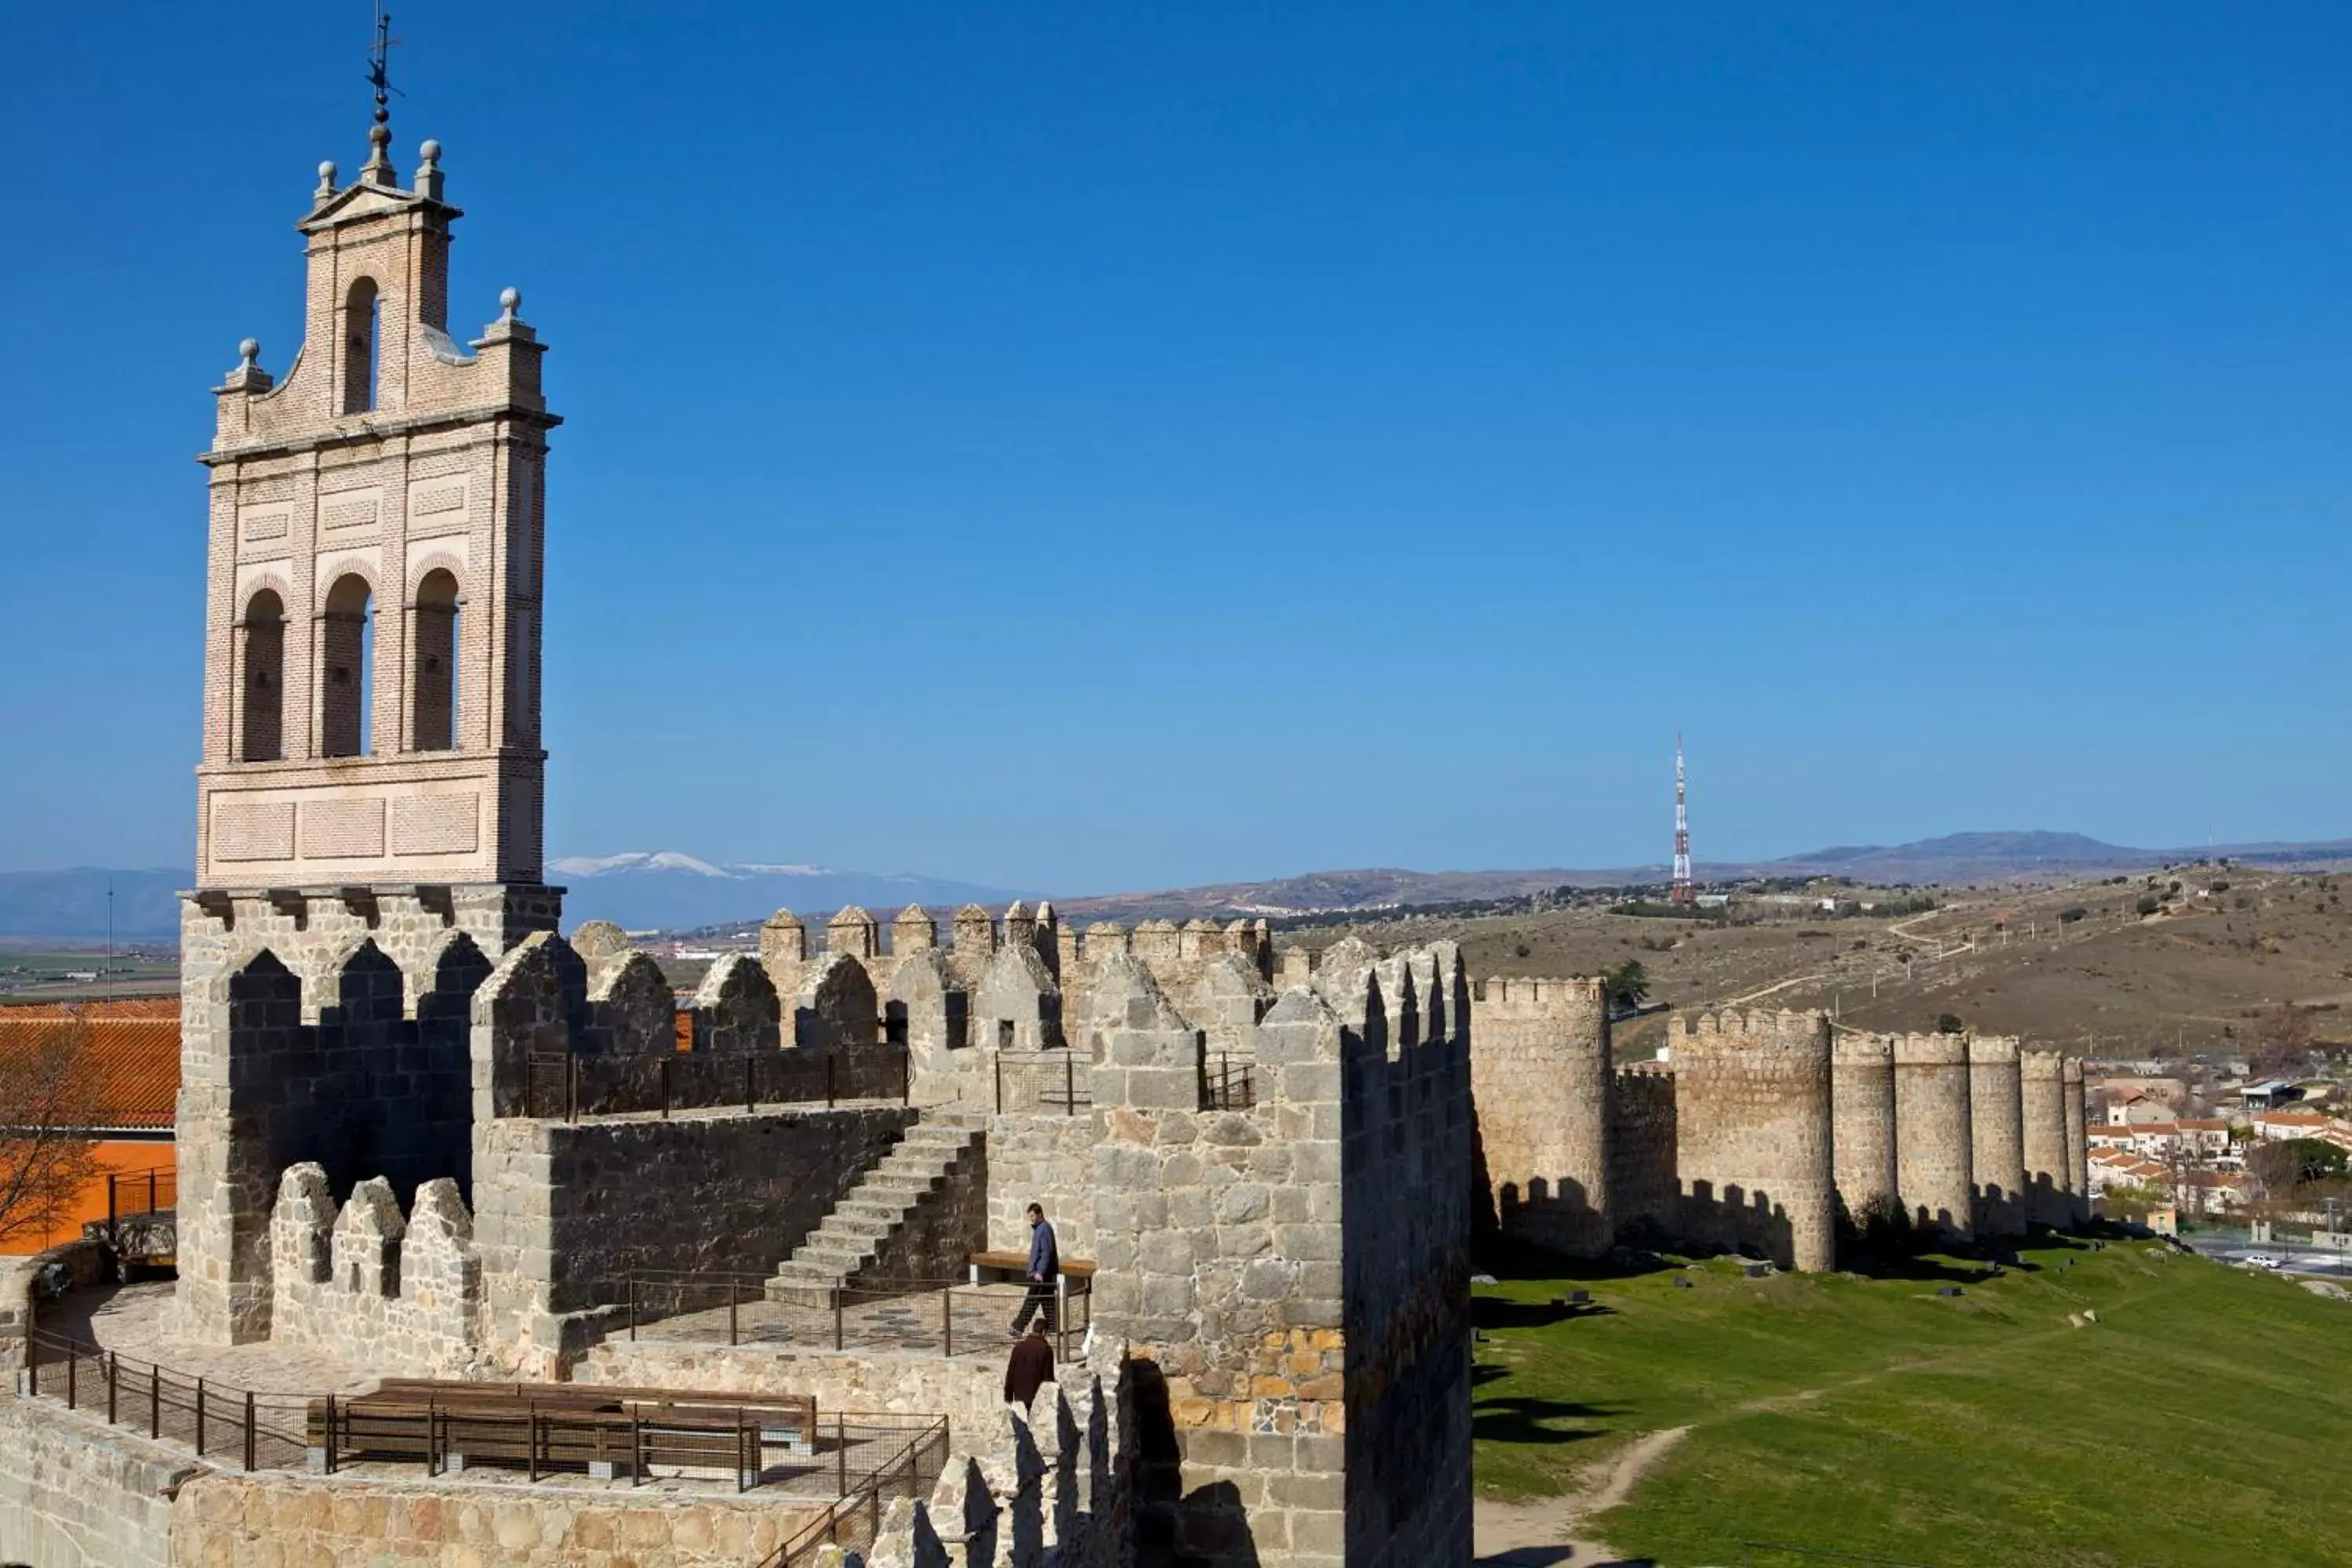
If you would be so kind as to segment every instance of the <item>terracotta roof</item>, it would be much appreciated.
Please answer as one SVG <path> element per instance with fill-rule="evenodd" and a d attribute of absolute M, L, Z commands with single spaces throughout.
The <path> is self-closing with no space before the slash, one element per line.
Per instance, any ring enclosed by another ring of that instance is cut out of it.
<path fill-rule="evenodd" d="M 88 1082 L 75 1098 L 89 1106 L 87 1126 L 105 1130 L 172 1128 L 180 1078 L 179 1018 L 101 1016 L 84 1019 L 88 1033 L 75 1068 Z M 11 1009 L 0 1014 L 0 1072 L 13 1071 L 68 1020 L 65 1016 Z"/>
<path fill-rule="evenodd" d="M 2178 1126 L 2184 1130 L 2205 1131 L 2227 1131 L 2228 1123 L 2225 1120 L 2218 1118 L 2188 1118 L 2179 1121 Z"/>
<path fill-rule="evenodd" d="M 2257 1123 L 2293 1126 L 2325 1126 L 2332 1120 L 2322 1113 L 2309 1111 L 2283 1111 L 2257 1112 L 2254 1119 Z"/>

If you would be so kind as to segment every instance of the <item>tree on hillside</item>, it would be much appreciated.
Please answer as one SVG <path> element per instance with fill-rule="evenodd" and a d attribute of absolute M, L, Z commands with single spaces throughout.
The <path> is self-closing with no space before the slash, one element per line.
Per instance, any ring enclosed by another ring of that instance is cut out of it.
<path fill-rule="evenodd" d="M 2258 1019 L 2246 1032 L 2245 1049 L 2249 1071 L 2258 1078 L 2276 1077 L 2299 1070 L 2306 1064 L 2313 1047 L 2314 1036 L 2310 1011 L 2288 1003 Z"/>
<path fill-rule="evenodd" d="M 1630 1011 L 1640 1006 L 1649 994 L 1651 987 L 1647 978 L 1645 966 L 1637 959 L 1628 959 L 1604 975 L 1607 1002 L 1612 1010 Z"/>
<path fill-rule="evenodd" d="M 0 1245 L 46 1233 L 65 1222 L 79 1192 L 98 1172 L 86 1059 L 89 1026 L 79 1018 L 60 1018 L 50 1027 L 30 1031 L 0 1058 Z"/>
<path fill-rule="evenodd" d="M 1936 1032 L 1946 1035 L 1958 1035 L 1966 1032 L 1966 1024 L 1958 1015 L 1948 1011 L 1939 1015 L 1936 1023 Z"/>
<path fill-rule="evenodd" d="M 2282 1195 L 2293 1190 L 2343 1176 L 2347 1169 L 2347 1152 L 2334 1144 L 2315 1139 L 2294 1139 L 2264 1142 L 2247 1152 L 2247 1167 L 2272 1195 Z"/>

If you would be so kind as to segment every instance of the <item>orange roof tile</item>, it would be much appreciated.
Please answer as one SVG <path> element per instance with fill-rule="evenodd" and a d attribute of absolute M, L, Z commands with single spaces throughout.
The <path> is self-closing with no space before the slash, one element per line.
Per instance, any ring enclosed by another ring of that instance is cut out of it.
<path fill-rule="evenodd" d="M 89 1107 L 87 1126 L 97 1129 L 161 1129 L 173 1126 L 180 1078 L 179 1023 L 177 1018 L 101 1016 L 82 1020 L 89 1033 L 74 1069 L 87 1080 L 77 1091 L 77 1100 Z M 25 1016 L 16 1009 L 0 1015 L 0 1072 L 15 1071 L 44 1041 L 70 1021 L 63 1016 Z"/>

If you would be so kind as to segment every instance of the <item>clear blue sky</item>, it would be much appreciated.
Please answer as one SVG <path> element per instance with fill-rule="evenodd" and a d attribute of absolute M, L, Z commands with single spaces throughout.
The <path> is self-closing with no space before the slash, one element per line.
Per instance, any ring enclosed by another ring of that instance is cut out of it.
<path fill-rule="evenodd" d="M 1665 856 L 1673 731 L 1688 731 L 1701 859 L 1984 827 L 2060 826 L 2145 845 L 2351 833 L 2340 630 L 2352 544 L 2352 8 L 2338 4 L 1895 6 L 1498 5 L 401 5 L 396 9 L 394 146 L 404 174 L 433 135 L 461 206 L 452 325 L 485 323 L 509 283 L 552 349 L 548 665 L 551 853 L 664 847 L 1076 891 L 1352 866 L 1612 865 Z M 277 1 L 215 7 L 21 5 L 9 17 L 0 437 L 6 551 L 0 584 L 0 867 L 188 863 L 197 727 L 206 397 L 249 332 L 281 373 L 297 347 L 300 216 L 320 160 L 364 158 L 363 4 Z"/>

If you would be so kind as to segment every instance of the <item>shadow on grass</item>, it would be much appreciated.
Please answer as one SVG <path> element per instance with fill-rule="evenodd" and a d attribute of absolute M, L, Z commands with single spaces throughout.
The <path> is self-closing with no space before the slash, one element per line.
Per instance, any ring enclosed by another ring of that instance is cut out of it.
<path fill-rule="evenodd" d="M 1525 1302 L 1494 1297 L 1476 1297 L 1472 1300 L 1472 1322 L 1477 1330 L 1491 1331 L 1546 1328 L 1563 1321 L 1614 1314 L 1614 1309 L 1592 1301 L 1576 1302 L 1556 1300 L 1547 1302 Z"/>
<path fill-rule="evenodd" d="M 1473 1432 L 1475 1441 L 1530 1446 L 1559 1446 L 1605 1436 L 1601 1421 L 1621 1412 L 1620 1408 L 1530 1396 L 1505 1395 L 1474 1396 Z M 1564 1422 L 1590 1422 L 1592 1426 L 1567 1427 L 1553 1424 Z M 1492 1380 L 1475 1376 L 1474 1383 Z"/>
<path fill-rule="evenodd" d="M 1576 1258 L 1509 1238 L 1491 1238 L 1482 1242 L 1477 1248 L 1477 1268 L 1502 1282 L 1584 1282 L 1629 1279 L 1685 1266 L 1681 1259 L 1638 1248 L 1616 1247 L 1604 1257 L 1593 1258 Z"/>
<path fill-rule="evenodd" d="M 1580 1562 L 1574 1549 L 1567 1546 L 1543 1546 L 1517 1548 L 1475 1558 L 1474 1568 L 1553 1568 L 1557 1565 L 1570 1565 L 1574 1568 L 1655 1568 L 1654 1558 L 1614 1559 L 1602 1563 L 1589 1559 Z"/>

